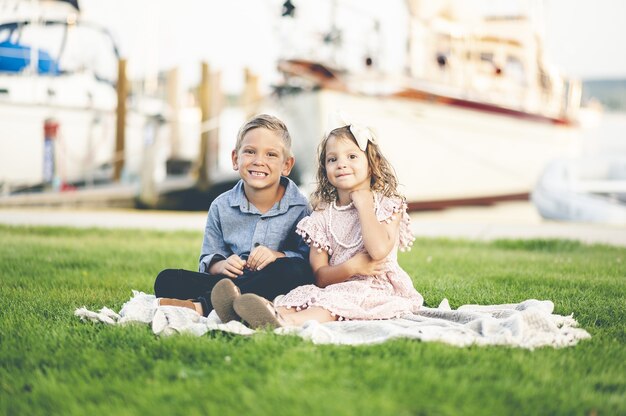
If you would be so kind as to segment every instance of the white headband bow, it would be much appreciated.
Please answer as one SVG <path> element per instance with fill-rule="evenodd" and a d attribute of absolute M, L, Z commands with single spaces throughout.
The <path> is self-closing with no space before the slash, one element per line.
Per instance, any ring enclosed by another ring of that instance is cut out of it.
<path fill-rule="evenodd" d="M 337 112 L 329 116 L 329 127 L 328 133 L 337 128 L 349 126 L 350 131 L 356 139 L 358 147 L 365 152 L 367 147 L 368 142 L 376 143 L 376 138 L 372 131 L 365 125 L 351 121 L 344 113 Z"/>

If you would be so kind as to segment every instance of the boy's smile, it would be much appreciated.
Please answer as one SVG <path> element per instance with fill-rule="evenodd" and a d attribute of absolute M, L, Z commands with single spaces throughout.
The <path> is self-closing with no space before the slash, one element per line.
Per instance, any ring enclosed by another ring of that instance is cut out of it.
<path fill-rule="evenodd" d="M 287 176 L 290 172 L 294 163 L 293 157 L 287 157 L 282 138 L 275 133 L 267 129 L 259 127 L 249 131 L 243 138 L 239 151 L 234 150 L 232 156 L 233 168 L 238 171 L 246 186 L 253 190 L 259 190 L 271 188 L 278 186 L 281 175 Z"/>

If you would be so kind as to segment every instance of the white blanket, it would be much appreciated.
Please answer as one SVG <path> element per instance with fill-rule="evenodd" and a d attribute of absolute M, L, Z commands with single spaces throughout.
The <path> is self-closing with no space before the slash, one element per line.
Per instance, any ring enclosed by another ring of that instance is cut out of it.
<path fill-rule="evenodd" d="M 368 321 L 348 321 L 324 323 L 309 321 L 301 327 L 278 328 L 274 332 L 278 334 L 294 334 L 318 344 L 333 344 L 356 345 L 380 343 L 396 338 L 409 338 L 424 341 L 437 341 L 460 347 L 471 345 L 504 345 L 532 349 L 545 346 L 557 348 L 576 345 L 579 340 L 590 338 L 589 332 L 577 327 L 577 321 L 572 317 L 553 314 L 554 304 L 550 301 L 527 300 L 522 303 L 484 306 L 478 305 L 464 305 L 453 311 L 445 298 L 437 308 L 422 308 L 418 314 L 405 316 L 401 319 Z M 213 310 L 208 317 L 200 316 L 192 309 L 169 306 L 158 306 L 155 296 L 133 290 L 133 296 L 123 306 L 119 313 L 105 307 L 98 312 L 89 311 L 84 307 L 76 309 L 75 315 L 85 320 L 115 325 L 134 323 L 149 324 L 156 335 L 167 335 L 186 333 L 201 336 L 210 331 L 216 330 L 249 336 L 257 332 L 238 322 L 222 323 Z"/>

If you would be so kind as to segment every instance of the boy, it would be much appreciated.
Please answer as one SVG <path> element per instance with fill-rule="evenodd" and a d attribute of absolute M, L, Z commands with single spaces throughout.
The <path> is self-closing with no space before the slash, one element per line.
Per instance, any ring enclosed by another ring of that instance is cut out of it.
<path fill-rule="evenodd" d="M 254 293 L 269 299 L 288 292 L 298 286 L 315 283 L 308 260 L 308 247 L 301 237 L 295 233 L 295 228 L 300 219 L 309 214 L 308 201 L 300 192 L 295 183 L 286 177 L 294 166 L 295 160 L 291 153 L 291 139 L 285 124 L 273 116 L 262 114 L 253 118 L 243 125 L 239 131 L 235 148 L 232 152 L 233 169 L 239 172 L 241 180 L 230 190 L 217 197 L 211 204 L 208 215 L 199 263 L 199 272 L 176 269 L 165 269 L 156 277 L 154 289 L 161 305 L 181 306 L 190 308 L 205 316 L 212 310 L 211 293 L 216 283 L 226 277 L 230 278 L 241 293 Z"/>

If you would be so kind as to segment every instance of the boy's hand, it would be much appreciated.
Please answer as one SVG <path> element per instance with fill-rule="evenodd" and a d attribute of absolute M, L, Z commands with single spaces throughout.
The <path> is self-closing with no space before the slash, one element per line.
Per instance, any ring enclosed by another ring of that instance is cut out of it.
<path fill-rule="evenodd" d="M 238 256 L 239 255 L 234 254 L 224 260 L 219 261 L 213 264 L 209 270 L 211 274 L 222 274 L 234 279 L 243 274 L 243 270 L 246 264 L 247 263 Z"/>
<path fill-rule="evenodd" d="M 377 276 L 383 275 L 386 271 L 384 264 L 386 263 L 386 259 L 377 260 L 373 260 L 370 255 L 365 252 L 360 252 L 353 257 L 349 260 L 352 264 L 353 271 L 352 275 Z"/>
<path fill-rule="evenodd" d="M 285 257 L 284 253 L 271 250 L 267 247 L 263 246 L 256 246 L 251 252 L 249 256 L 246 264 L 249 269 L 255 271 L 261 270 L 269 264 L 270 264 L 280 257 Z"/>

